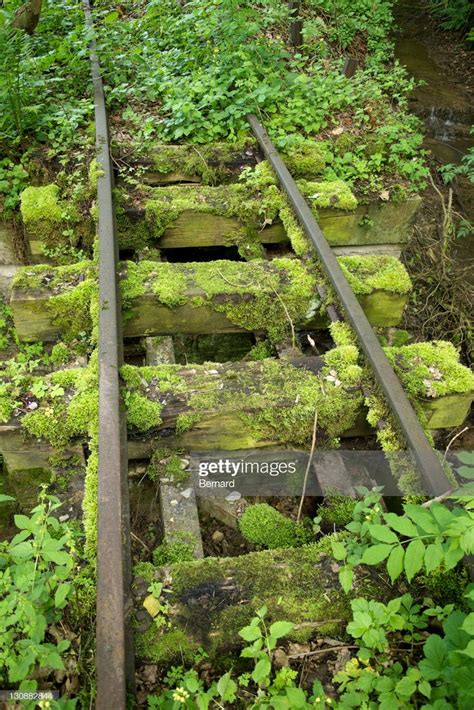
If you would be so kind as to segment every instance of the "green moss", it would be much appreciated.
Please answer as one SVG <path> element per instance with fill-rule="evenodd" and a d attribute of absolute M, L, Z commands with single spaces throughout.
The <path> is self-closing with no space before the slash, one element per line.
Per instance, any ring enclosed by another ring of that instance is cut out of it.
<path fill-rule="evenodd" d="M 64 241 L 64 229 L 70 229 L 80 220 L 77 208 L 73 202 L 61 200 L 59 196 L 59 187 L 55 184 L 50 184 L 43 186 L 29 186 L 21 194 L 21 202 L 20 209 L 23 222 L 29 235 L 42 243 L 50 249 L 61 245 Z M 72 240 L 69 235 L 68 242 Z M 72 242 L 77 243 L 77 238 Z"/>
<path fill-rule="evenodd" d="M 385 351 L 395 370 L 401 379 L 408 394 L 413 397 L 429 398 L 458 393 L 474 392 L 474 373 L 459 363 L 459 354 L 453 344 L 443 341 L 436 341 L 428 343 L 417 343 L 400 347 L 387 347 Z"/>
<path fill-rule="evenodd" d="M 62 336 L 65 341 L 70 341 L 91 333 L 92 328 L 91 305 L 98 288 L 95 276 L 95 269 L 90 261 L 82 261 L 71 265 L 54 267 L 43 265 L 22 268 L 17 271 L 12 283 L 12 288 L 22 290 L 33 290 L 40 289 L 48 299 L 46 305 L 54 324 L 58 325 L 62 331 Z"/>
<path fill-rule="evenodd" d="M 103 170 L 99 165 L 96 159 L 93 159 L 90 164 L 88 174 L 89 187 L 93 191 L 94 195 L 97 191 L 98 178 L 104 176 L 105 174 Z"/>
<path fill-rule="evenodd" d="M 318 515 L 321 519 L 321 525 L 334 526 L 341 528 L 348 524 L 352 519 L 354 508 L 356 504 L 355 499 L 348 496 L 340 495 L 325 495 L 324 504 L 318 508 Z"/>
<path fill-rule="evenodd" d="M 243 229 L 256 230 L 266 217 L 271 219 L 277 215 L 261 215 L 262 205 L 256 194 L 252 194 L 248 187 L 242 184 L 232 184 L 218 187 L 195 187 L 187 185 L 156 188 L 150 191 L 151 198 L 145 202 L 146 219 L 152 226 L 155 238 L 159 237 L 178 217 L 182 213 L 186 211 L 193 211 L 236 219 L 241 222 Z M 231 236 L 236 228 L 232 228 L 227 236 Z"/>
<path fill-rule="evenodd" d="M 139 367 L 128 365 L 124 365 L 120 371 L 121 377 L 128 388 L 143 388 L 144 386 L 151 385 L 163 393 L 172 391 L 178 394 L 186 391 L 186 380 L 179 374 L 182 370 L 182 365 L 167 364 L 165 365 Z"/>
<path fill-rule="evenodd" d="M 157 547 L 153 552 L 153 565 L 158 566 L 168 565 L 179 562 L 185 562 L 192 561 L 194 557 L 193 553 L 196 542 L 194 537 L 191 533 L 181 532 L 176 534 L 175 539 L 171 542 L 164 542 Z"/>
<path fill-rule="evenodd" d="M 166 447 L 161 447 L 153 452 L 147 471 L 147 475 L 154 481 L 166 480 L 176 484 L 184 483 L 189 480 L 189 472 L 183 468 L 181 458 L 184 452 L 182 450 L 174 451 Z"/>
<path fill-rule="evenodd" d="M 336 346 L 357 345 L 357 338 L 350 325 L 342 321 L 334 321 L 329 326 L 331 336 Z"/>
<path fill-rule="evenodd" d="M 302 547 L 263 551 L 226 559 L 207 558 L 197 561 L 172 565 L 170 569 L 171 591 L 169 599 L 176 629 L 186 629 L 190 641 L 204 645 L 211 655 L 221 659 L 223 652 L 242 645 L 242 640 L 238 635 L 239 628 L 247 624 L 261 606 L 267 606 L 269 621 L 287 619 L 297 624 L 289 637 L 295 640 L 305 640 L 315 633 L 330 633 L 337 636 L 341 631 L 343 622 L 351 616 L 348 599 L 340 588 L 332 559 L 325 554 L 326 546 L 319 543 Z M 365 594 L 366 584 L 357 582 L 358 593 Z"/>
<path fill-rule="evenodd" d="M 171 308 L 184 304 L 187 300 L 186 290 L 187 286 L 186 274 L 181 265 L 165 262 L 142 261 L 138 264 L 134 262 L 126 262 L 126 277 L 121 283 L 122 294 L 125 310 L 133 299 L 144 295 L 148 286 L 158 298 L 162 304 Z"/>
<path fill-rule="evenodd" d="M 139 657 L 158 663 L 170 663 L 174 661 L 180 663 L 192 663 L 195 652 L 199 645 L 191 641 L 183 630 L 179 629 L 175 629 L 171 631 L 158 631 L 155 625 L 152 625 L 144 634 L 136 634 L 135 640 L 136 644 L 136 652 Z"/>
<path fill-rule="evenodd" d="M 70 357 L 70 349 L 65 343 L 61 342 L 54 345 L 51 352 L 51 361 L 55 366 L 61 365 L 67 363 Z"/>
<path fill-rule="evenodd" d="M 162 304 L 170 307 L 188 304 L 194 307 L 207 307 L 224 314 L 233 323 L 248 330 L 268 332 L 272 340 L 280 340 L 287 336 L 291 329 L 291 324 L 303 322 L 312 315 L 316 301 L 315 291 L 316 277 L 296 259 L 280 258 L 269 263 L 265 261 L 246 263 L 222 260 L 181 264 L 148 262 L 127 263 L 127 278 L 122 281 L 122 294 L 125 308 L 130 310 L 133 306 L 133 301 L 151 292 L 156 294 Z"/>
<path fill-rule="evenodd" d="M 0 422 L 5 422 L 9 421 L 18 405 L 17 399 L 13 396 L 9 383 L 4 383 L 0 382 Z"/>
<path fill-rule="evenodd" d="M 237 262 L 214 261 L 196 265 L 195 283 L 207 296 L 206 304 L 211 306 L 214 310 L 223 312 L 230 321 L 248 330 L 267 332 L 273 342 L 284 339 L 290 331 L 292 324 L 304 322 L 310 314 L 314 300 L 316 278 L 296 260 L 281 257 L 270 262 L 254 262 L 248 265 Z"/>
<path fill-rule="evenodd" d="M 263 360 L 272 356 L 273 354 L 273 350 L 271 345 L 267 340 L 261 341 L 252 347 L 248 354 L 248 359 L 255 361 Z"/>
<path fill-rule="evenodd" d="M 162 407 L 160 403 L 149 399 L 143 395 L 136 392 L 127 392 L 125 399 L 127 414 L 127 420 L 129 425 L 139 431 L 146 431 L 150 429 L 158 427 L 162 421 L 161 416 Z"/>
<path fill-rule="evenodd" d="M 84 490 L 84 496 L 82 505 L 83 513 L 83 519 L 85 538 L 85 553 L 88 559 L 94 561 L 96 556 L 97 540 L 97 523 L 98 501 L 98 447 L 97 436 L 91 442 L 91 452 L 87 462 Z"/>
<path fill-rule="evenodd" d="M 297 547 L 308 541 L 308 535 L 305 529 L 266 503 L 248 506 L 239 520 L 240 532 L 250 542 L 261 545 L 271 549 L 282 547 Z"/>
<path fill-rule="evenodd" d="M 37 237 L 48 241 L 61 228 L 62 220 L 62 211 L 59 199 L 59 189 L 57 185 L 53 184 L 37 187 L 31 186 L 26 188 L 21 194 L 21 202 L 20 209 L 23 221 L 28 230 L 34 232 Z"/>
<path fill-rule="evenodd" d="M 459 608 L 467 607 L 465 593 L 469 580 L 468 570 L 464 567 L 459 566 L 454 569 L 447 571 L 441 569 L 426 575 L 421 576 L 418 580 L 426 596 L 426 590 L 434 602 L 443 606 L 447 604 L 453 604 Z"/>
<path fill-rule="evenodd" d="M 285 163 L 293 177 L 311 179 L 323 173 L 325 169 L 328 157 L 328 147 L 327 143 L 314 141 L 310 139 L 306 139 L 293 146 L 287 151 L 283 151 L 285 158 Z"/>
<path fill-rule="evenodd" d="M 376 290 L 383 290 L 399 294 L 405 294 L 410 292 L 412 285 L 408 273 L 403 265 L 396 257 L 388 256 L 342 256 L 337 259 L 340 266 L 354 292 L 358 295 L 369 294 Z"/>
<path fill-rule="evenodd" d="M 62 403 L 54 406 L 27 413 L 22 420 L 22 425 L 27 432 L 39 440 L 46 440 L 56 447 L 60 447 L 64 446 L 68 443 L 70 436 L 70 431 L 66 424 L 67 420 L 67 407 Z"/>
<path fill-rule="evenodd" d="M 208 144 L 195 145 L 191 144 L 173 145 L 162 144 L 154 146 L 151 150 L 151 157 L 154 171 L 166 175 L 172 173 L 178 173 L 191 177 L 200 177 L 203 183 L 210 185 L 225 182 L 232 178 L 235 173 L 234 165 L 239 162 L 239 158 L 255 147 L 255 143 L 251 139 L 246 138 L 236 143 L 216 142 Z"/>
<path fill-rule="evenodd" d="M 194 425 L 200 421 L 201 415 L 197 413 L 192 413 L 190 414 L 179 414 L 176 421 L 176 433 L 179 434 L 183 433 L 193 428 Z"/>
<path fill-rule="evenodd" d="M 341 180 L 317 182 L 299 180 L 297 185 L 313 207 L 320 208 L 333 208 L 345 210 L 354 210 L 358 203 L 348 184 Z"/>

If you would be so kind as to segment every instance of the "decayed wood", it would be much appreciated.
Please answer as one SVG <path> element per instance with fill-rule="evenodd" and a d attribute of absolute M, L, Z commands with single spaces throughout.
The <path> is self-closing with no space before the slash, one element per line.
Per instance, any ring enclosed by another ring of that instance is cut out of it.
<path fill-rule="evenodd" d="M 407 242 L 410 236 L 410 229 L 420 204 L 420 198 L 415 197 L 398 203 L 373 203 L 366 205 L 359 205 L 356 209 L 347 211 L 339 209 L 327 208 L 317 209 L 318 221 L 330 245 L 342 253 L 376 253 L 392 255 L 400 251 L 402 245 Z M 161 236 L 156 238 L 156 246 L 164 248 L 182 248 L 220 246 L 225 246 L 242 239 L 234 235 L 242 234 L 243 224 L 235 217 L 227 217 L 193 209 L 183 211 Z M 263 244 L 280 243 L 290 241 L 281 220 L 277 219 L 270 225 L 266 225 L 258 231 L 258 237 Z M 140 229 L 140 222 L 145 220 L 145 209 L 135 208 L 125 209 L 125 215 L 129 214 L 129 224 L 136 224 Z"/>
<path fill-rule="evenodd" d="M 205 558 L 196 562 L 182 563 L 166 568 L 157 568 L 154 573 L 155 579 L 164 582 L 171 625 L 170 629 L 150 629 L 145 639 L 137 638 L 138 655 L 159 663 L 164 657 L 180 659 L 183 651 L 189 654 L 193 647 L 204 646 L 212 658 L 245 645 L 238 632 L 241 627 L 248 624 L 259 608 L 266 606 L 268 614 L 268 623 L 284 618 L 294 623 L 295 627 L 289 634 L 290 639 L 301 640 L 302 631 L 331 635 L 342 633 L 350 616 L 350 610 L 338 581 L 338 568 L 333 559 L 317 545 L 303 547 L 261 551 L 230 558 Z M 369 594 L 375 583 L 371 571 L 355 570 L 354 583 L 360 595 Z M 187 648 L 179 648 L 182 640 L 186 638 Z M 160 644 L 153 644 L 152 637 L 160 640 Z"/>
<path fill-rule="evenodd" d="M 228 283 L 224 280 L 222 293 L 216 293 L 210 298 L 206 298 L 206 292 L 195 283 L 192 270 L 182 264 L 183 269 L 187 269 L 187 287 L 182 295 L 188 300 L 185 304 L 172 307 L 163 304 L 152 286 L 146 286 L 144 294 L 130 299 L 124 321 L 124 337 L 131 337 L 182 334 L 204 334 L 241 332 L 247 330 L 223 311 L 223 304 L 240 305 L 252 309 L 256 296 L 236 286 L 235 293 L 229 292 Z M 50 306 L 51 293 L 47 285 L 33 288 L 22 286 L 13 287 L 10 301 L 17 333 L 20 339 L 30 342 L 37 341 L 55 341 L 62 336 L 62 327 L 56 322 Z M 361 296 L 359 300 L 371 324 L 377 326 L 393 326 L 400 322 L 408 295 L 373 289 L 371 293 Z M 316 293 L 303 292 L 299 295 L 301 319 L 293 326 L 316 329 L 327 327 L 328 321 L 326 317 L 315 311 Z M 275 274 L 275 266 L 270 262 L 259 262 L 260 295 L 267 293 L 270 303 L 276 298 L 274 289 L 268 282 L 266 275 Z M 244 284 L 249 277 L 249 264 L 242 264 L 242 278 L 237 278 L 236 284 Z M 295 278 L 283 268 L 279 272 L 282 280 L 290 281 Z M 161 266 L 168 267 L 157 262 L 155 272 L 159 274 Z M 282 305 L 281 319 L 288 318 Z M 196 297 L 202 299 L 197 305 L 193 301 Z M 282 301 L 286 298 L 282 290 Z"/>
<path fill-rule="evenodd" d="M 226 246 L 231 245 L 234 241 L 240 242 L 243 238 L 233 239 L 233 235 L 242 231 L 242 224 L 235 218 L 198 212 L 194 210 L 188 210 L 181 213 L 177 219 L 163 234 L 157 241 L 157 245 L 161 248 L 186 248 L 193 247 Z M 276 221 L 273 225 L 267 226 L 258 232 L 258 237 L 262 243 L 267 244 L 279 243 L 289 241 L 283 225 L 280 221 Z"/>
<path fill-rule="evenodd" d="M 176 370 L 186 383 L 186 391 L 177 393 L 172 389 L 163 395 L 151 386 L 146 395 L 151 401 L 161 401 L 161 423 L 155 428 L 142 433 L 129 427 L 128 455 L 130 459 L 141 459 L 149 457 L 160 445 L 198 451 L 215 449 L 229 451 L 255 449 L 283 444 L 281 440 L 276 441 L 249 427 L 244 421 L 245 415 L 268 411 L 278 406 L 280 412 L 294 411 L 296 393 L 287 391 L 288 363 L 279 363 L 273 375 L 274 390 L 283 393 L 276 404 L 266 389 L 265 382 L 260 378 L 259 363 L 240 362 L 236 363 L 214 364 L 210 367 L 184 367 Z M 20 419 L 16 419 L 0 426 L 0 449 L 4 454 L 8 464 L 13 468 L 32 468 L 44 466 L 53 449 L 45 442 L 37 442 L 22 431 Z M 464 421 L 474 396 L 474 392 L 452 395 L 420 402 L 428 416 L 428 426 L 434 428 L 454 428 Z M 295 364 L 303 365 L 307 372 L 308 384 L 317 388 L 319 380 L 314 376 L 321 370 L 323 361 L 320 357 L 295 360 Z M 365 410 L 361 403 L 359 417 L 353 429 L 342 433 L 342 437 L 368 434 L 371 430 L 365 420 Z M 195 415 L 197 420 L 187 432 L 176 435 L 176 425 L 179 415 Z M 249 405 L 248 385 L 250 381 L 259 393 L 258 404 Z M 207 392 L 216 393 L 216 400 L 203 403 L 198 397 Z M 317 441 L 323 441 L 323 431 L 320 436 Z M 430 418 L 430 413 L 433 409 L 436 413 Z"/>

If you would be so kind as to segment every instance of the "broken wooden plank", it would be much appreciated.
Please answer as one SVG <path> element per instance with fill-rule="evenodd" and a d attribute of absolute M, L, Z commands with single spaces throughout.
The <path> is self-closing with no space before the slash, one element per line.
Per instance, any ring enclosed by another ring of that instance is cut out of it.
<path fill-rule="evenodd" d="M 163 446 L 199 451 L 221 450 L 232 451 L 275 446 L 307 447 L 311 441 L 315 409 L 318 409 L 318 446 L 323 448 L 335 438 L 361 434 L 361 424 L 366 427 L 362 369 L 358 363 L 358 350 L 353 346 L 343 346 L 329 351 L 321 358 L 298 358 L 295 363 L 270 359 L 252 362 L 198 365 L 194 366 L 164 365 L 153 367 L 123 366 L 122 375 L 127 392 L 129 457 L 133 459 L 149 458 L 155 450 Z M 474 375 L 459 363 L 455 349 L 447 343 L 423 344 L 387 349 L 388 358 L 394 358 L 395 368 L 414 401 L 427 415 L 429 427 L 453 428 L 463 423 L 474 395 Z M 23 415 L 19 413 L 0 426 L 0 449 L 8 453 L 35 451 L 35 431 L 42 439 L 39 448 L 44 448 L 47 431 L 54 429 L 55 423 L 68 424 L 63 399 L 45 398 L 36 410 L 27 414 L 25 422 L 31 437 L 22 430 Z M 65 398 L 74 413 L 75 391 L 71 384 Z M 47 408 L 48 428 L 44 429 L 44 408 Z M 437 379 L 432 382 L 427 380 L 427 374 Z M 78 391 L 79 402 L 86 395 Z M 46 381 L 55 375 L 45 375 Z M 436 414 L 430 416 L 434 406 Z"/>
<path fill-rule="evenodd" d="M 305 266 L 296 259 L 280 258 L 272 261 L 244 262 L 219 261 L 190 263 L 126 262 L 121 266 L 125 337 L 163 335 L 228 333 L 245 331 L 266 333 L 277 342 L 293 328 L 319 328 L 327 326 L 327 317 L 321 313 L 317 285 L 321 280 L 312 264 Z M 33 267 L 20 269 L 12 282 L 11 305 L 18 336 L 25 341 L 53 341 L 77 329 L 78 333 L 90 327 L 90 300 L 95 288 L 94 274 L 89 263 L 72 267 Z M 411 286 L 406 270 L 399 261 L 391 257 L 340 257 L 340 262 L 370 322 L 377 326 L 395 325 L 400 321 Z"/>

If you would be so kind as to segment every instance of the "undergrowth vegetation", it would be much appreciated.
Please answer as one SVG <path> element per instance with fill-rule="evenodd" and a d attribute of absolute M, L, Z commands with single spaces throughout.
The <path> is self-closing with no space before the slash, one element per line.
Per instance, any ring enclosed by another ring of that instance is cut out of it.
<path fill-rule="evenodd" d="M 275 143 L 301 168 L 310 143 L 317 180 L 300 183 L 315 206 L 352 209 L 372 197 L 397 200 L 423 188 L 427 177 L 418 119 L 408 113 L 408 95 L 414 83 L 392 56 L 393 2 L 386 0 L 302 0 L 299 11 L 304 42 L 295 48 L 290 40 L 290 7 L 280 0 L 96 1 L 93 8 L 114 141 L 141 159 L 162 143 L 189 143 L 201 162 L 201 174 L 212 171 L 203 156 L 216 141 L 241 148 L 250 142 L 246 114 L 253 111 L 262 119 Z M 405 502 L 402 516 L 385 510 L 380 489 L 359 491 L 358 501 L 333 494 L 318 511 L 317 517 L 300 523 L 264 502 L 246 508 L 234 533 L 255 546 L 288 555 L 322 544 L 348 613 L 334 640 L 320 633 L 318 622 L 304 638 L 320 643 L 315 652 L 291 653 L 289 636 L 298 624 L 278 618 L 264 605 L 240 630 L 240 649 L 229 650 L 227 672 L 222 675 L 203 650 L 190 663 L 159 668 L 148 708 L 246 708 L 284 710 L 334 707 L 391 710 L 471 710 L 474 699 L 474 592 L 462 567 L 463 557 L 474 552 L 474 501 L 469 482 L 460 496 L 441 501 Z M 79 447 L 81 475 L 86 467 L 82 519 L 76 524 L 61 516 L 61 502 L 42 491 L 31 513 L 14 515 L 15 535 L 0 543 L 0 685 L 31 693 L 44 685 L 61 689 L 62 699 L 40 707 L 62 708 L 91 707 L 94 699 L 93 640 L 97 527 L 98 431 L 97 273 L 94 260 L 61 267 L 52 277 L 48 265 L 19 270 L 13 285 L 53 290 L 53 316 L 63 329 L 65 342 L 50 345 L 20 343 L 12 324 L 12 308 L 0 302 L 0 423 L 23 420 L 17 432 L 58 450 Z M 67 262 L 91 257 L 95 221 L 90 220 L 96 189 L 93 112 L 88 56 L 91 33 L 85 29 L 81 3 L 75 0 L 44 1 L 39 24 L 31 35 L 12 27 L 22 0 L 4 0 L 0 8 L 0 208 L 4 219 L 22 219 L 22 226 L 46 241 L 46 257 Z M 189 432 L 211 408 L 222 421 L 239 396 L 249 407 L 242 419 L 253 441 L 307 446 L 319 423 L 331 445 L 353 424 L 364 399 L 382 447 L 395 454 L 402 445 L 379 398 L 362 394 L 365 375 L 351 331 L 341 323 L 331 330 L 340 347 L 327 352 L 319 380 L 288 363 L 266 359 L 272 352 L 267 341 L 254 344 L 247 382 L 229 371 L 232 386 L 222 394 L 208 378 L 220 373 L 197 365 L 191 373 L 201 375 L 196 392 L 189 389 L 179 366 L 123 367 L 124 403 L 133 437 L 159 429 L 165 404 L 173 394 L 190 406 L 177 417 L 174 434 Z M 216 311 L 252 332 L 267 328 L 271 336 L 295 334 L 301 289 L 314 292 L 313 281 L 296 259 L 277 259 L 269 266 L 245 264 L 254 281 L 236 287 L 234 277 L 244 270 L 239 262 L 198 263 L 194 304 L 203 308 L 216 295 Z M 457 362 L 455 349 L 442 344 L 386 350 L 411 396 L 426 399 L 472 391 L 472 380 Z M 185 305 L 187 283 L 181 264 L 131 261 L 122 283 L 126 315 L 133 319 L 129 304 L 149 287 L 167 308 Z M 341 262 L 357 294 L 370 287 L 369 277 L 404 293 L 410 289 L 409 277 L 396 266 L 385 275 L 379 259 L 357 272 L 358 257 L 343 257 Z M 240 176 L 261 192 L 252 204 L 241 183 L 226 190 L 225 209 L 231 210 L 230 194 L 242 192 L 246 211 L 260 210 L 264 186 L 272 219 L 285 210 L 266 164 Z M 194 563 L 195 538 L 188 535 L 150 547 L 135 536 L 156 568 Z M 157 484 L 160 464 L 169 482 L 185 484 L 188 478 L 177 450 L 157 449 L 147 476 Z M 159 634 L 175 622 L 165 579 L 148 588 L 159 610 L 152 620 Z M 308 681 L 304 666 L 311 657 L 335 651 L 346 650 L 333 673 Z M 466 29 L 466 2 L 434 4 L 449 29 Z M 244 306 L 222 299 L 236 290 L 260 300 L 250 319 Z M 472 180 L 472 154 L 457 168 L 444 169 L 446 182 L 461 174 Z M 457 475 L 467 482 L 474 478 L 472 455 L 461 453 Z M 173 219 L 155 199 L 154 236 Z M 340 73 L 347 55 L 357 57 L 359 69 L 351 80 Z M 358 574 L 375 579 L 372 598 L 361 596 Z M 131 165 L 125 182 L 136 188 L 142 174 Z M 1 493 L 0 505 L 17 506 L 13 497 Z M 201 206 L 206 189 L 189 188 Z M 20 471 L 24 490 L 33 473 Z M 283 284 L 272 273 L 285 266 Z M 264 271 L 271 288 L 265 296 Z"/>
<path fill-rule="evenodd" d="M 278 146 L 296 150 L 305 137 L 330 140 L 326 179 L 345 179 L 367 194 L 389 187 L 395 196 L 423 187 L 426 176 L 418 120 L 407 112 L 407 95 L 414 83 L 394 60 L 389 33 L 393 26 L 392 2 L 317 0 L 302 2 L 303 44 L 295 50 L 289 38 L 289 7 L 277 0 L 263 0 L 258 4 L 233 0 L 193 0 L 184 6 L 171 0 L 146 2 L 123 2 L 118 9 L 109 2 L 94 3 L 94 14 L 100 28 L 97 38 L 109 105 L 114 114 L 114 135 L 120 141 L 129 139 L 145 155 L 153 141 L 207 143 L 220 139 L 238 141 L 249 133 L 245 117 L 249 111 L 260 115 Z M 0 147 L 3 153 L 0 163 L 0 193 L 6 209 L 16 208 L 21 190 L 32 180 L 47 182 L 53 170 L 61 176 L 76 170 L 76 186 L 87 181 L 84 156 L 91 158 L 90 124 L 92 115 L 87 59 L 89 34 L 85 31 L 80 3 L 69 0 L 44 5 L 38 27 L 32 36 L 11 28 L 11 19 L 20 2 L 9 0 L 0 11 L 0 43 L 5 49 L 0 59 Z M 348 52 L 358 57 L 361 67 L 350 81 L 341 74 L 342 63 Z"/>

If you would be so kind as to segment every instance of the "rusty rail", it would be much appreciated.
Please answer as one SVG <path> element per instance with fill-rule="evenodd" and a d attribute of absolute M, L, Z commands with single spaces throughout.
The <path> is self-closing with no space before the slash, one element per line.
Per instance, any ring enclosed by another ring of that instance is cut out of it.
<path fill-rule="evenodd" d="M 252 113 L 246 117 L 263 152 L 276 174 L 304 230 L 317 252 L 327 276 L 340 300 L 348 319 L 355 331 L 365 355 L 399 425 L 427 491 L 434 496 L 440 495 L 450 490 L 451 485 L 446 476 L 438 456 L 430 444 L 415 413 L 364 312 L 344 275 L 334 254 L 303 196 L 271 141 L 263 126 Z"/>
<path fill-rule="evenodd" d="M 94 90 L 96 138 L 98 228 L 99 272 L 99 389 L 98 484 L 97 607 L 96 638 L 97 710 L 125 710 L 127 691 L 133 688 L 133 643 L 130 620 L 132 611 L 130 588 L 131 574 L 126 425 L 121 402 L 119 369 L 123 361 L 120 293 L 117 278 L 118 252 L 112 191 L 113 180 L 104 90 L 95 42 L 93 38 L 90 44 L 91 72 Z M 93 20 L 89 0 L 83 0 L 87 28 L 93 31 Z"/>

